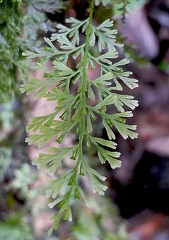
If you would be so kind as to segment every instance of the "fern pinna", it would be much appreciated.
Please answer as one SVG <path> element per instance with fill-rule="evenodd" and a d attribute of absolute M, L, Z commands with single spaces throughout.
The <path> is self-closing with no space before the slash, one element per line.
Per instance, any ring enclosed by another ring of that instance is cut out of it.
<path fill-rule="evenodd" d="M 34 53 L 30 52 L 24 54 L 29 58 L 38 58 L 37 67 L 44 71 L 44 80 L 32 79 L 27 83 L 22 84 L 21 91 L 29 94 L 36 93 L 37 98 L 45 98 L 49 101 L 57 101 L 56 111 L 48 115 L 33 118 L 26 131 L 34 132 L 27 138 L 28 144 L 37 144 L 38 147 L 42 147 L 48 140 L 54 137 L 61 147 L 50 147 L 48 153 L 40 153 L 38 157 L 32 161 L 38 168 L 43 167 L 49 174 L 54 175 L 57 169 L 61 167 L 65 156 L 69 156 L 75 163 L 74 168 L 69 170 L 55 180 L 52 180 L 49 187 L 46 191 L 47 197 L 54 198 L 53 202 L 48 205 L 51 207 L 58 206 L 58 213 L 53 218 L 53 225 L 49 232 L 50 233 L 57 227 L 61 218 L 71 220 L 72 216 L 70 203 L 72 198 L 77 199 L 81 197 L 86 200 L 85 194 L 79 183 L 79 178 L 85 175 L 89 177 L 93 188 L 93 192 L 97 192 L 102 195 L 108 187 L 102 183 L 106 178 L 93 168 L 85 155 L 93 147 L 97 148 L 98 157 L 103 165 L 107 160 L 113 169 L 120 167 L 121 163 L 119 159 L 120 153 L 116 151 L 115 135 L 112 129 L 113 127 L 117 129 L 124 139 L 128 137 L 133 138 L 137 137 L 136 129 L 136 125 L 129 125 L 125 122 L 126 118 L 132 117 L 132 110 L 139 104 L 132 96 L 121 94 L 123 84 L 132 89 L 137 87 L 137 80 L 129 76 L 133 73 L 124 71 L 122 67 L 130 62 L 126 59 L 114 61 L 118 56 L 116 47 L 123 47 L 116 42 L 117 30 L 113 29 L 113 22 L 108 19 L 99 25 L 93 24 L 93 17 L 94 7 L 100 2 L 91 0 L 89 16 L 86 20 L 80 21 L 74 18 L 67 19 L 66 22 L 69 27 L 59 24 L 57 25 L 58 33 L 52 35 L 50 39 L 44 38 L 48 45 Z M 101 118 L 103 126 L 105 127 L 109 140 L 97 137 L 93 135 L 93 127 L 97 118 Z M 69 147 L 62 147 L 62 140 L 72 132 L 76 135 L 78 139 L 75 144 Z M 94 72 L 96 71 L 96 65 L 99 66 L 100 76 L 93 81 L 88 78 L 88 69 Z M 76 69 L 71 69 L 67 63 L 71 55 L 76 61 Z M 51 59 L 53 67 L 53 71 L 46 69 L 45 63 Z M 114 105 L 116 111 L 110 114 L 107 109 L 108 105 Z M 72 94 L 71 87 L 72 84 L 77 84 L 76 93 Z M 79 38 L 81 32 L 85 35 L 85 40 L 82 44 Z M 91 49 L 99 50 L 97 56 Z M 57 49 L 55 41 L 60 44 Z M 96 103 L 90 105 L 89 102 Z M 124 110 L 128 107 L 129 111 Z"/>

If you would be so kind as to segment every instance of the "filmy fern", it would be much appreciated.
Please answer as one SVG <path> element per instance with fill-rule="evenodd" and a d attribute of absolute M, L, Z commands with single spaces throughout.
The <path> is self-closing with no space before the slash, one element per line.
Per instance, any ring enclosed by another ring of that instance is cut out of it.
<path fill-rule="evenodd" d="M 89 16 L 86 20 L 82 21 L 72 18 L 66 20 L 69 27 L 57 24 L 58 34 L 52 34 L 51 39 L 45 38 L 47 45 L 42 49 L 38 49 L 35 53 L 27 52 L 24 54 L 29 58 L 38 58 L 37 68 L 44 71 L 44 80 L 32 78 L 28 83 L 22 84 L 21 91 L 30 94 L 36 92 L 36 99 L 45 98 L 49 101 L 56 101 L 56 110 L 49 115 L 33 118 L 26 130 L 33 133 L 27 138 L 28 144 L 37 144 L 38 147 L 42 147 L 49 139 L 54 138 L 61 145 L 58 147 L 50 147 L 48 153 L 41 153 L 33 162 L 38 168 L 42 167 L 46 169 L 48 173 L 52 175 L 56 173 L 57 169 L 61 167 L 65 156 L 69 156 L 74 162 L 74 167 L 61 176 L 51 182 L 49 187 L 46 191 L 47 197 L 55 199 L 48 205 L 51 207 L 58 206 L 58 211 L 57 215 L 53 217 L 53 225 L 49 233 L 57 226 L 61 218 L 72 220 L 72 216 L 70 203 L 72 198 L 79 200 L 80 196 L 86 200 L 85 194 L 79 183 L 79 178 L 88 175 L 93 188 L 93 192 L 98 192 L 101 196 L 108 187 L 101 182 L 107 179 L 97 171 L 91 167 L 90 160 L 84 156 L 92 147 L 97 150 L 99 159 L 102 164 L 108 161 L 113 169 L 120 167 L 121 163 L 119 159 L 120 153 L 116 151 L 117 145 L 115 141 L 115 136 L 113 128 L 117 129 L 124 139 L 137 137 L 137 133 L 134 132 L 136 126 L 127 124 L 126 119 L 132 116 L 132 111 L 138 104 L 136 100 L 131 96 L 122 94 L 123 84 L 132 89 L 137 87 L 137 80 L 129 76 L 133 73 L 123 71 L 123 66 L 130 62 L 126 59 L 114 61 L 119 56 L 115 47 L 122 47 L 116 41 L 117 30 L 113 29 L 113 21 L 107 20 L 97 26 L 92 23 L 93 13 L 95 4 L 97 5 L 100 1 L 91 0 Z M 101 118 L 103 125 L 106 129 L 109 140 L 102 139 L 93 135 L 93 127 L 97 118 Z M 78 137 L 77 141 L 74 145 L 67 147 L 62 146 L 62 141 L 72 132 Z M 94 80 L 89 79 L 88 74 L 89 68 L 94 74 L 97 70 L 95 66 L 99 66 L 100 76 Z M 76 62 L 76 69 L 71 69 L 67 63 L 71 55 Z M 46 69 L 46 61 L 51 59 L 53 66 L 53 71 Z M 99 49 L 100 54 L 96 56 L 92 53 L 91 48 Z M 111 113 L 107 110 L 109 105 L 113 105 L 116 110 Z M 81 31 L 85 36 L 85 40 L 82 44 L 79 37 Z M 75 95 L 72 93 L 71 89 L 74 84 L 77 86 Z M 55 41 L 60 44 L 57 49 Z"/>

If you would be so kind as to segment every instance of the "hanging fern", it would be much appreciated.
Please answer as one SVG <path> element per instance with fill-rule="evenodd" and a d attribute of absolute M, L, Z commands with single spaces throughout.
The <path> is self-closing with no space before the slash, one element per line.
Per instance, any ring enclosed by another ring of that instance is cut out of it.
<path fill-rule="evenodd" d="M 74 168 L 70 169 L 55 180 L 52 180 L 49 187 L 46 191 L 47 198 L 53 198 L 53 202 L 49 204 L 49 207 L 58 206 L 58 213 L 53 218 L 53 225 L 49 232 L 49 235 L 57 227 L 61 218 L 67 219 L 71 221 L 72 217 L 71 208 L 71 198 L 78 199 L 81 197 L 86 200 L 85 194 L 79 183 L 79 179 L 86 175 L 89 177 L 94 192 L 103 195 L 108 186 L 101 182 L 107 179 L 92 167 L 88 158 L 87 160 L 86 154 L 92 147 L 97 150 L 99 160 L 103 165 L 107 160 L 113 169 L 122 166 L 119 159 L 120 153 L 116 151 L 115 133 L 113 129 L 117 129 L 124 139 L 129 137 L 133 139 L 137 137 L 136 126 L 127 124 L 126 119 L 132 116 L 132 112 L 139 103 L 132 96 L 122 94 L 124 84 L 131 89 L 137 87 L 137 80 L 131 77 L 132 73 L 123 70 L 123 66 L 129 63 L 128 59 L 117 60 L 118 54 L 116 47 L 123 47 L 116 42 L 117 29 L 113 29 L 113 22 L 108 19 L 97 26 L 92 23 L 93 17 L 94 7 L 100 3 L 105 5 L 112 1 L 97 1 L 91 0 L 89 16 L 86 20 L 80 21 L 74 18 L 70 18 L 65 21 L 70 27 L 57 24 L 58 33 L 52 34 L 51 38 L 45 38 L 47 46 L 38 50 L 34 53 L 27 51 L 24 55 L 30 58 L 38 58 L 37 68 L 44 71 L 44 79 L 41 80 L 33 78 L 27 83 L 22 84 L 20 92 L 29 94 L 36 93 L 36 99 L 44 98 L 49 101 L 57 101 L 56 110 L 49 115 L 33 118 L 26 130 L 33 133 L 25 140 L 30 144 L 37 144 L 38 147 L 42 147 L 49 139 L 54 138 L 61 145 L 58 147 L 50 147 L 48 153 L 40 153 L 38 157 L 32 161 L 39 168 L 43 167 L 50 175 L 54 175 L 59 167 L 61 167 L 65 157 L 68 156 L 73 160 L 75 164 Z M 102 123 L 106 130 L 109 140 L 106 140 L 93 135 L 93 127 L 97 118 L 102 119 Z M 62 147 L 62 141 L 72 132 L 78 137 L 77 141 L 74 145 L 67 147 Z M 87 73 L 89 68 L 94 74 L 96 70 L 96 65 L 99 66 L 100 76 L 94 80 L 90 80 Z M 68 60 L 71 55 L 76 61 L 76 66 L 74 70 L 68 66 Z M 53 71 L 46 69 L 46 61 L 52 60 Z M 99 56 L 94 56 L 90 48 L 96 48 L 100 52 Z M 108 112 L 108 106 L 114 105 L 116 111 L 112 113 Z M 80 33 L 85 34 L 85 40 L 82 44 L 79 38 Z M 72 84 L 77 86 L 76 91 L 73 95 L 71 89 Z M 90 102 L 95 103 L 91 105 Z"/>

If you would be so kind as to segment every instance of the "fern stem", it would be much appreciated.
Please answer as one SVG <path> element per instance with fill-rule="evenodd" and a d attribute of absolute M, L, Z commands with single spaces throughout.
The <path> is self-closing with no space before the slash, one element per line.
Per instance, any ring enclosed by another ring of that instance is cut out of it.
<path fill-rule="evenodd" d="M 94 0 L 91 0 L 90 9 L 88 26 L 86 32 L 85 47 L 84 54 L 82 62 L 82 68 L 81 87 L 81 117 L 79 125 L 79 157 L 77 165 L 77 169 L 81 162 L 83 154 L 83 144 L 84 136 L 86 132 L 86 128 L 85 119 L 87 102 L 86 95 L 86 91 L 87 73 L 88 58 L 89 46 L 89 40 L 91 32 L 92 27 L 91 26 L 93 17 L 94 5 Z"/>

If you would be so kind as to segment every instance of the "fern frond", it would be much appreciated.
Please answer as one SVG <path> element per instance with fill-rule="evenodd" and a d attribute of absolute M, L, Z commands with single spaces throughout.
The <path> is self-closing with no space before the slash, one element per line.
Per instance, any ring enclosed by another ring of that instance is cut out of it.
<path fill-rule="evenodd" d="M 47 196 L 54 199 L 49 206 L 52 207 L 56 205 L 59 211 L 53 219 L 54 223 L 49 233 L 58 225 L 61 218 L 72 220 L 71 205 L 71 198 L 78 199 L 81 197 L 86 200 L 85 194 L 79 185 L 79 178 L 83 178 L 84 174 L 88 175 L 92 185 L 93 191 L 103 195 L 108 186 L 101 182 L 107 179 L 103 176 L 92 167 L 89 160 L 84 155 L 93 147 L 97 150 L 100 161 L 103 165 L 107 160 L 113 169 L 121 166 L 121 162 L 119 159 L 120 153 L 116 151 L 117 145 L 114 141 L 115 139 L 114 126 L 124 139 L 137 137 L 136 126 L 127 124 L 126 119 L 132 116 L 132 112 L 126 109 L 134 110 L 139 104 L 132 96 L 122 94 L 123 86 L 125 85 L 132 89 L 138 86 L 137 80 L 130 77 L 132 73 L 123 71 L 123 66 L 129 63 L 128 59 L 124 59 L 115 61 L 118 56 L 117 47 L 123 47 L 116 42 L 117 29 L 113 29 L 113 21 L 107 20 L 97 26 L 92 23 L 94 6 L 100 3 L 106 4 L 110 1 L 97 1 L 91 0 L 89 17 L 85 20 L 81 21 L 73 18 L 68 19 L 69 27 L 58 24 L 58 34 L 53 34 L 50 39 L 45 39 L 47 46 L 36 53 L 26 52 L 25 55 L 29 58 L 39 58 L 39 62 L 36 67 L 44 71 L 44 80 L 39 80 L 33 79 L 21 86 L 21 91 L 28 94 L 35 93 L 37 98 L 43 97 L 50 101 L 57 101 L 57 106 L 55 112 L 45 116 L 33 118 L 27 130 L 33 132 L 27 140 L 31 144 L 36 144 L 41 148 L 49 139 L 53 138 L 60 144 L 59 148 L 50 148 L 48 153 L 40 153 L 33 163 L 39 168 L 43 166 L 49 174 L 53 175 L 62 164 L 66 155 L 74 161 L 74 167 L 62 176 L 51 182 L 49 187 L 46 191 Z M 101 118 L 102 123 L 106 130 L 109 140 L 107 140 L 93 136 L 94 121 L 98 118 Z M 77 141 L 73 145 L 66 148 L 62 146 L 62 142 L 72 131 L 77 137 Z M 100 76 L 94 80 L 90 80 L 87 73 L 89 68 L 95 73 L 97 64 L 100 69 Z M 71 55 L 76 61 L 76 66 L 73 70 L 68 65 L 68 60 Z M 46 70 L 45 61 L 51 59 L 53 66 L 53 71 Z M 95 57 L 90 49 L 95 47 L 101 55 Z M 107 107 L 111 105 L 115 106 L 117 112 L 110 113 Z M 85 41 L 80 44 L 79 35 L 81 31 L 85 36 Z M 76 92 L 72 95 L 71 86 L 76 84 Z M 90 100 L 95 100 L 96 104 L 90 107 Z M 55 47 L 55 40 L 59 44 L 59 48 Z"/>

